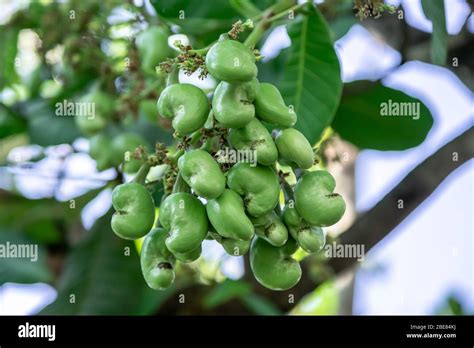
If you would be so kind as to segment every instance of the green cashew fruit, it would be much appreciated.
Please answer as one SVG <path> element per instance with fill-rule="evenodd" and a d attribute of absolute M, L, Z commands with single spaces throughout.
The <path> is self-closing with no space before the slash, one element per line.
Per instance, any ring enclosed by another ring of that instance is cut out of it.
<path fill-rule="evenodd" d="M 215 78 L 219 80 L 234 83 L 248 82 L 257 76 L 257 67 L 255 63 L 255 57 L 252 51 L 244 45 L 238 41 L 232 40 L 222 40 L 213 45 L 208 52 L 206 56 L 206 66 L 210 74 Z"/>
<path fill-rule="evenodd" d="M 120 237 L 126 239 L 137 239 L 143 237 L 149 232 L 153 225 L 155 216 L 155 208 L 153 200 L 148 190 L 143 185 L 136 183 L 125 183 L 115 187 L 112 194 L 112 202 L 113 206 L 116 211 L 112 216 L 111 225 L 113 231 Z"/>
<path fill-rule="evenodd" d="M 239 128 L 243 127 L 251 121 L 255 116 L 255 108 L 252 103 L 256 97 L 258 85 L 258 81 L 254 79 L 249 82 L 238 84 L 233 84 L 223 81 L 219 84 L 215 90 L 212 102 L 212 107 L 214 116 L 221 125 L 228 128 Z"/>
<path fill-rule="evenodd" d="M 244 202 L 247 212 L 254 217 L 259 217 L 273 210 L 278 203 L 280 192 L 279 178 L 271 168 L 258 165 L 254 167 L 247 163 L 236 163 L 228 173 L 227 182 L 229 188 L 244 197 Z"/>
<path fill-rule="evenodd" d="M 206 206 L 207 215 L 212 226 L 220 236 L 237 240 L 250 240 L 254 234 L 254 228 L 252 223 L 246 215 L 245 212 L 242 198 L 234 191 L 226 189 L 221 196 L 215 199 L 209 200 Z"/>
<path fill-rule="evenodd" d="M 257 118 L 253 118 L 247 125 L 242 128 L 236 129 L 230 129 L 229 134 L 229 140 L 232 147 L 238 150 L 244 150 L 255 151 L 257 163 L 267 166 L 273 165 L 276 161 L 278 157 L 278 152 L 274 142 L 269 132 Z"/>
<path fill-rule="evenodd" d="M 154 228 L 145 237 L 141 248 L 140 259 L 141 267 L 144 278 L 149 287 L 156 290 L 161 290 L 169 287 L 174 282 L 175 276 L 173 265 L 175 261 L 173 256 L 167 248 L 165 244 L 165 241 L 168 236 L 167 232 L 161 228 Z"/>
<path fill-rule="evenodd" d="M 207 120 L 210 108 L 206 94 L 199 88 L 191 84 L 182 83 L 184 84 L 174 84 L 169 86 L 164 89 L 159 98 L 157 103 L 157 107 L 159 114 L 166 118 L 172 118 L 172 123 L 173 127 L 179 134 L 183 135 L 191 133 L 201 128 Z"/>
<path fill-rule="evenodd" d="M 80 102 L 89 107 L 80 108 L 80 109 L 75 118 L 75 123 L 81 132 L 86 135 L 92 135 L 96 134 L 105 128 L 111 118 L 114 111 L 114 101 L 113 97 L 97 89 L 95 89 L 81 98 Z"/>
<path fill-rule="evenodd" d="M 192 262 L 196 260 L 200 257 L 202 250 L 202 248 L 200 244 L 198 247 L 189 252 L 185 253 L 173 253 L 173 254 L 176 258 L 178 260 L 184 263 L 188 263 Z"/>
<path fill-rule="evenodd" d="M 166 246 L 173 254 L 183 256 L 193 251 L 200 246 L 207 234 L 208 228 L 208 222 L 204 206 L 201 201 L 191 194 L 182 192 L 172 194 L 165 199 L 161 204 L 160 209 L 159 220 L 164 229 L 169 231 L 169 236 L 166 240 Z"/>
<path fill-rule="evenodd" d="M 197 149 L 188 152 L 179 158 L 178 163 L 179 172 L 184 180 L 194 191 L 198 195 L 207 199 L 211 199 L 219 197 L 225 189 L 226 181 L 225 177 L 214 158 L 207 152 Z"/>
<path fill-rule="evenodd" d="M 291 256 L 292 255 L 298 250 L 299 246 L 296 240 L 292 237 L 291 232 L 288 236 L 288 237 L 287 241 L 285 245 L 281 247 L 282 251 L 285 255 Z"/>
<path fill-rule="evenodd" d="M 96 161 L 96 166 L 99 171 L 102 171 L 112 167 L 115 165 L 112 147 L 112 140 L 106 134 L 99 133 L 90 138 L 89 147 L 90 145 L 89 153 L 91 157 Z"/>
<path fill-rule="evenodd" d="M 320 226 L 329 226 L 334 224 L 340 220 L 345 211 L 345 202 L 341 195 L 333 192 L 336 185 L 335 179 L 326 171 L 318 170 L 320 171 L 307 172 L 299 179 L 294 191 L 295 197 L 295 206 L 299 215 L 311 225 Z"/>
<path fill-rule="evenodd" d="M 221 244 L 226 252 L 228 254 L 232 256 L 241 256 L 246 254 L 250 248 L 251 242 L 251 240 L 236 240 L 228 238 L 223 238 Z"/>
<path fill-rule="evenodd" d="M 289 255 L 287 253 L 284 247 L 275 247 L 270 244 L 261 238 L 258 237 L 253 240 L 250 251 L 250 263 L 252 271 L 255 277 L 260 284 L 272 290 L 279 290 L 281 291 L 290 289 L 298 283 L 301 277 L 302 271 L 299 263 Z"/>
<path fill-rule="evenodd" d="M 314 163 L 314 154 L 311 145 L 303 134 L 294 128 L 288 128 L 279 132 L 279 133 L 276 137 L 275 142 L 278 149 L 279 156 L 288 164 L 295 163 L 299 168 L 308 169 L 312 167 Z"/>
<path fill-rule="evenodd" d="M 282 219 L 285 224 L 289 227 L 291 226 L 294 227 L 298 227 L 302 224 L 302 219 L 299 215 L 294 205 L 294 201 L 290 204 L 286 204 L 283 210 Z"/>
<path fill-rule="evenodd" d="M 279 247 L 283 246 L 287 242 L 288 236 L 288 231 L 286 227 L 275 212 L 273 211 L 269 213 L 257 218 L 250 218 L 255 227 L 255 234 L 269 243 L 274 246 Z"/>
<path fill-rule="evenodd" d="M 142 161 L 132 158 L 132 154 L 135 149 L 140 146 L 147 148 L 148 141 L 141 136 L 137 134 L 133 133 L 121 133 L 115 137 L 112 141 L 112 147 L 115 154 L 115 164 L 117 165 L 123 162 L 123 172 L 128 173 L 133 173 L 137 172 L 141 165 Z"/>
<path fill-rule="evenodd" d="M 222 245 L 226 253 L 232 256 L 241 256 L 246 254 L 250 248 L 251 240 L 238 240 L 230 238 L 225 238 L 221 236 L 216 232 L 211 232 L 210 230 L 209 235 L 212 237 L 210 238 L 215 240 Z"/>
<path fill-rule="evenodd" d="M 136 39 L 136 44 L 141 62 L 141 67 L 144 72 L 155 74 L 155 68 L 159 63 L 163 61 L 172 54 L 172 50 L 168 45 L 168 34 L 165 29 L 156 26 L 152 26 L 139 34 Z"/>
<path fill-rule="evenodd" d="M 293 109 L 287 107 L 278 89 L 273 85 L 269 83 L 260 83 L 257 96 L 254 102 L 255 106 L 256 116 L 263 121 L 283 127 L 291 127 L 296 123 L 297 117 Z"/>
<path fill-rule="evenodd" d="M 322 228 L 315 226 L 311 226 L 304 222 L 300 227 L 289 226 L 289 231 L 292 236 L 303 250 L 309 253 L 316 253 L 320 251 L 324 248 L 326 241 L 326 237 L 324 232 Z"/>

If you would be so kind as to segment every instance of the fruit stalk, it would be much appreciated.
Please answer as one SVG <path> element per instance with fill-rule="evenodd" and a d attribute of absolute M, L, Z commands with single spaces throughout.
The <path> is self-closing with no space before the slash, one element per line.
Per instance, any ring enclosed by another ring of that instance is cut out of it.
<path fill-rule="evenodd" d="M 144 184 L 149 171 L 151 167 L 149 163 L 148 164 L 147 162 L 142 164 L 134 178 L 133 177 L 132 182 L 142 184 Z"/>

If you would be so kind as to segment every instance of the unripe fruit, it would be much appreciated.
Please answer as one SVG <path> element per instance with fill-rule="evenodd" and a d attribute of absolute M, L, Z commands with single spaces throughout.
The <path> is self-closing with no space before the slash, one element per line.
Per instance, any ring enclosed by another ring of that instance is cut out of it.
<path fill-rule="evenodd" d="M 266 122 L 282 127 L 291 127 L 296 123 L 297 117 L 295 111 L 286 106 L 280 93 L 276 87 L 269 83 L 260 83 L 256 99 L 254 103 L 257 117 Z"/>
<path fill-rule="evenodd" d="M 168 44 L 168 33 L 162 28 L 154 26 L 148 28 L 137 36 L 136 43 L 138 49 L 141 62 L 141 67 L 144 72 L 151 74 L 155 73 L 155 68 L 161 62 L 171 55 L 172 51 Z"/>
<path fill-rule="evenodd" d="M 184 180 L 194 191 L 198 195 L 207 199 L 211 199 L 219 197 L 225 189 L 226 179 L 219 166 L 214 159 L 208 152 L 199 149 L 190 151 L 179 158 L 178 167 L 181 175 Z"/>
<path fill-rule="evenodd" d="M 219 235 L 225 238 L 231 238 L 237 240 L 250 240 L 254 234 L 254 228 L 252 223 L 245 214 L 242 198 L 234 191 L 226 189 L 222 195 L 215 199 L 209 200 L 206 206 L 207 215 L 213 227 Z"/>
<path fill-rule="evenodd" d="M 302 224 L 302 219 L 297 212 L 293 202 L 292 204 L 288 204 L 284 206 L 282 217 L 283 221 L 288 227 L 292 226 L 293 227 L 298 227 Z"/>
<path fill-rule="evenodd" d="M 300 227 L 296 227 L 290 226 L 289 229 L 290 233 L 292 236 L 303 250 L 309 253 L 316 253 L 320 251 L 324 248 L 326 241 L 326 237 L 324 232 L 321 227 L 313 226 L 308 225 L 307 223 L 303 223 Z"/>
<path fill-rule="evenodd" d="M 207 234 L 208 228 L 208 222 L 204 206 L 201 201 L 191 194 L 187 193 L 174 193 L 167 197 L 161 204 L 160 209 L 159 219 L 164 229 L 169 232 L 169 236 L 166 240 L 166 246 L 172 253 L 177 255 L 190 253 L 200 246 Z"/>
<path fill-rule="evenodd" d="M 298 214 L 311 225 L 320 226 L 329 226 L 338 222 L 343 215 L 345 210 L 345 202 L 341 195 L 333 192 L 336 185 L 334 178 L 326 171 L 314 171 L 305 173 L 299 180 L 295 188 L 295 204 Z"/>
<path fill-rule="evenodd" d="M 126 239 L 137 239 L 146 235 L 153 226 L 155 214 L 155 207 L 151 195 L 145 187 L 137 183 L 125 183 L 115 187 L 112 196 L 112 202 L 113 206 L 116 211 L 113 216 L 111 222 L 112 230 L 120 237 Z"/>
<path fill-rule="evenodd" d="M 166 118 L 172 118 L 172 124 L 175 131 L 182 135 L 189 134 L 201 128 L 207 120 L 210 108 L 207 98 L 204 92 L 196 86 L 189 84 L 174 84 L 165 88 L 161 94 L 157 104 L 159 114 Z"/>
<path fill-rule="evenodd" d="M 311 145 L 303 134 L 294 128 L 288 128 L 279 132 L 275 140 L 279 155 L 287 164 L 295 163 L 299 168 L 308 169 L 312 167 L 314 162 L 314 154 Z"/>
<path fill-rule="evenodd" d="M 258 80 L 254 79 L 252 81 L 239 84 L 233 84 L 222 81 L 215 90 L 212 102 L 213 113 L 217 121 L 225 127 L 232 128 L 241 128 L 248 124 L 255 117 L 255 109 L 252 103 L 254 100 L 257 92 L 258 84 Z"/>
<path fill-rule="evenodd" d="M 236 240 L 228 238 L 223 238 L 221 242 L 221 244 L 226 252 L 228 254 L 232 256 L 241 256 L 246 254 L 250 248 L 251 242 L 251 240 Z"/>
<path fill-rule="evenodd" d="M 286 255 L 290 256 L 292 255 L 297 251 L 299 246 L 297 242 L 292 236 L 293 235 L 289 234 L 288 237 L 286 244 L 282 247 L 281 246 L 282 252 Z"/>
<path fill-rule="evenodd" d="M 286 227 L 275 212 L 271 210 L 271 212 L 267 214 L 257 218 L 251 218 L 252 221 L 255 227 L 255 234 L 269 243 L 274 246 L 279 247 L 283 246 L 287 242 L 288 236 L 288 231 Z"/>
<path fill-rule="evenodd" d="M 262 165 L 269 166 L 274 164 L 278 157 L 277 149 L 270 134 L 267 130 L 257 118 L 253 118 L 244 128 L 234 129 L 230 129 L 229 134 L 229 139 L 231 146 L 238 150 L 246 150 L 255 151 L 257 162 Z"/>
<path fill-rule="evenodd" d="M 247 253 L 250 247 L 251 240 L 239 240 L 228 238 L 223 237 L 211 227 L 212 231 L 209 231 L 209 236 L 211 240 L 214 240 L 221 244 L 228 255 L 235 256 L 241 256 Z"/>
<path fill-rule="evenodd" d="M 216 79 L 232 83 L 237 83 L 248 82 L 257 76 L 257 68 L 255 62 L 255 57 L 252 51 L 244 45 L 238 41 L 232 40 L 222 40 L 213 45 L 208 52 L 206 56 L 206 66 L 210 74 Z"/>
<path fill-rule="evenodd" d="M 280 193 L 280 187 L 278 177 L 270 167 L 258 166 L 252 166 L 247 163 L 236 163 L 228 173 L 227 182 L 229 188 L 244 197 L 244 201 L 247 212 L 254 217 L 259 217 L 273 210 L 278 202 Z"/>
<path fill-rule="evenodd" d="M 165 242 L 167 235 L 166 231 L 161 228 L 153 228 L 147 235 L 144 240 L 141 248 L 140 259 L 141 267 L 144 278 L 149 287 L 156 290 L 161 290 L 169 287 L 174 281 L 175 277 L 175 273 L 173 269 L 174 260 L 173 256 L 166 247 Z"/>
<path fill-rule="evenodd" d="M 89 152 L 90 156 L 96 161 L 97 170 L 102 171 L 112 167 L 115 165 L 111 138 L 104 134 L 98 134 L 90 138 L 89 147 L 90 147 Z"/>
<path fill-rule="evenodd" d="M 272 290 L 279 290 L 281 291 L 290 289 L 298 283 L 301 277 L 301 268 L 298 262 L 286 253 L 285 247 L 274 247 L 261 238 L 255 237 L 252 243 L 250 251 L 250 263 L 253 274 L 259 283 Z"/>
<path fill-rule="evenodd" d="M 184 263 L 188 263 L 192 262 L 196 260 L 200 257 L 202 250 L 201 245 L 198 246 L 198 247 L 187 253 L 173 253 L 173 254 L 176 258 L 178 260 Z"/>
<path fill-rule="evenodd" d="M 123 163 L 123 172 L 128 173 L 133 173 L 137 172 L 140 167 L 142 162 L 132 157 L 132 152 L 140 146 L 147 148 L 147 140 L 137 134 L 133 133 L 122 133 L 113 138 L 112 143 L 112 147 L 114 152 L 115 160 L 115 164 Z M 130 152 L 126 158 L 125 156 L 126 152 Z"/>
<path fill-rule="evenodd" d="M 76 124 L 82 133 L 86 135 L 93 135 L 104 129 L 107 125 L 111 117 L 114 110 L 114 99 L 109 95 L 97 89 L 92 91 L 81 98 L 80 102 L 86 104 L 94 106 L 92 114 L 80 112 L 76 114 L 75 120 Z M 90 111 L 89 108 L 84 108 L 84 111 Z"/>

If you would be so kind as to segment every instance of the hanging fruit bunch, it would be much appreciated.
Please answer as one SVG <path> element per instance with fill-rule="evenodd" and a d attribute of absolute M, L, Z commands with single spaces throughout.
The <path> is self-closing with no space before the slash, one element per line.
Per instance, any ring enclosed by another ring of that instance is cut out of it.
<path fill-rule="evenodd" d="M 240 256 L 249 252 L 251 269 L 258 282 L 269 289 L 286 290 L 296 285 L 301 278 L 301 266 L 292 256 L 299 247 L 311 254 L 322 250 L 325 244 L 325 231 L 321 228 L 337 223 L 345 212 L 345 203 L 341 195 L 334 192 L 336 184 L 334 179 L 328 172 L 320 170 L 310 171 L 315 162 L 313 148 L 304 135 L 293 127 L 298 117 L 292 108 L 286 105 L 278 89 L 272 84 L 259 82 L 257 78 L 256 52 L 230 35 L 224 35 L 207 50 L 201 51 L 181 46 L 181 54 L 162 63 L 160 68 L 168 73 L 167 86 L 162 92 L 157 103 L 157 112 L 164 118 L 169 119 L 179 141 L 178 148 L 173 151 L 158 143 L 155 154 L 145 154 L 142 159 L 140 170 L 132 181 L 118 186 L 114 189 L 112 201 L 116 211 L 112 219 L 112 229 L 120 238 L 131 239 L 144 238 L 141 253 L 141 266 L 146 283 L 155 290 L 169 287 L 175 279 L 175 266 L 177 262 L 191 262 L 200 257 L 203 240 L 209 239 L 221 244 L 227 253 L 233 256 Z M 220 82 L 210 97 L 193 84 L 179 83 L 178 74 L 179 69 L 192 73 L 200 69 L 201 76 L 210 75 Z M 162 177 L 166 193 L 161 202 L 155 202 L 145 186 L 148 170 L 155 165 L 165 166 Z M 254 153 L 255 162 L 237 161 L 232 163 L 219 161 L 219 156 L 226 147 L 229 151 Z M 287 181 L 288 173 L 283 173 L 282 168 L 288 168 L 296 174 L 297 184 L 292 186 Z M 159 218 L 155 226 L 155 203 L 159 208 Z M 284 206 L 280 206 L 280 194 L 283 190 L 285 198 Z"/>

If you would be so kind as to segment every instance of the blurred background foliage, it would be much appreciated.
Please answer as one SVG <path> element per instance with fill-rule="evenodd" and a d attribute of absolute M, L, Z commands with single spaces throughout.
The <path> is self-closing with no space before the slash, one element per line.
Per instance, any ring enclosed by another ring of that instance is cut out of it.
<path fill-rule="evenodd" d="M 245 272 L 229 277 L 222 269 L 223 258 L 204 257 L 189 265 L 180 265 L 176 284 L 166 291 L 156 292 L 147 288 L 141 274 L 138 257 L 139 244 L 119 240 L 110 229 L 110 204 L 95 205 L 100 195 L 109 200 L 111 188 L 123 180 L 122 173 L 115 167 L 99 173 L 88 155 L 88 144 L 71 117 L 56 117 L 55 104 L 64 100 L 77 101 L 95 84 L 115 98 L 114 118 L 109 130 L 111 134 L 134 132 L 146 137 L 151 147 L 158 141 L 172 145 L 173 139 L 169 124 L 158 118 L 154 106 L 164 82 L 158 73 L 140 70 L 140 60 L 134 40 L 147 26 L 160 26 L 175 34 L 186 34 L 193 48 L 201 48 L 212 43 L 238 19 L 256 18 L 274 2 L 265 0 L 178 1 L 174 0 L 128 1 L 1 1 L 1 5 L 10 12 L 5 14 L 0 30 L 1 67 L 0 72 L 0 242 L 35 243 L 40 245 L 40 259 L 36 262 L 0 259 L 0 285 L 8 283 L 30 284 L 40 282 L 52 285 L 57 291 L 57 298 L 42 310 L 41 314 L 252 314 L 275 315 L 287 313 L 298 315 L 351 313 L 353 275 L 341 277 L 323 255 L 309 256 L 302 254 L 305 279 L 294 289 L 281 293 L 273 293 L 260 287 L 248 273 L 248 260 L 242 259 Z M 380 7 L 382 17 L 377 19 L 377 7 L 363 7 L 381 1 L 327 0 L 289 20 L 284 16 L 272 24 L 259 47 L 270 37 L 269 33 L 281 26 L 286 27 L 291 44 L 259 62 L 259 79 L 277 84 L 287 103 L 294 105 L 298 116 L 297 127 L 317 146 L 322 166 L 331 169 L 331 161 L 340 162 L 344 154 L 335 144 L 342 142 L 356 149 L 399 151 L 415 147 L 423 142 L 434 124 L 430 109 L 412 95 L 383 85 L 379 79 L 342 82 L 340 62 L 333 44 L 357 24 L 370 29 L 386 26 L 381 32 L 399 38 L 397 43 L 386 41 L 402 54 L 400 64 L 410 59 L 411 49 L 424 43 L 423 52 L 417 59 L 439 65 L 452 62 L 454 53 L 472 57 L 472 37 L 461 31 L 454 48 L 449 48 L 447 32 L 443 1 L 422 1 L 423 11 L 433 24 L 432 36 L 408 27 L 404 19 L 396 17 L 403 8 Z M 413 122 L 405 117 L 380 118 L 380 104 L 388 100 L 395 102 L 417 102 L 421 104 L 420 120 Z M 439 306 L 439 314 L 462 314 L 463 310 L 455 295 Z M 466 66 L 455 70 L 468 86 L 473 59 L 462 59 L 458 63 Z M 329 238 L 330 243 L 354 223 L 353 216 Z M 159 202 L 164 188 L 154 187 L 155 201 Z M 361 21 L 361 12 L 369 17 Z"/>

